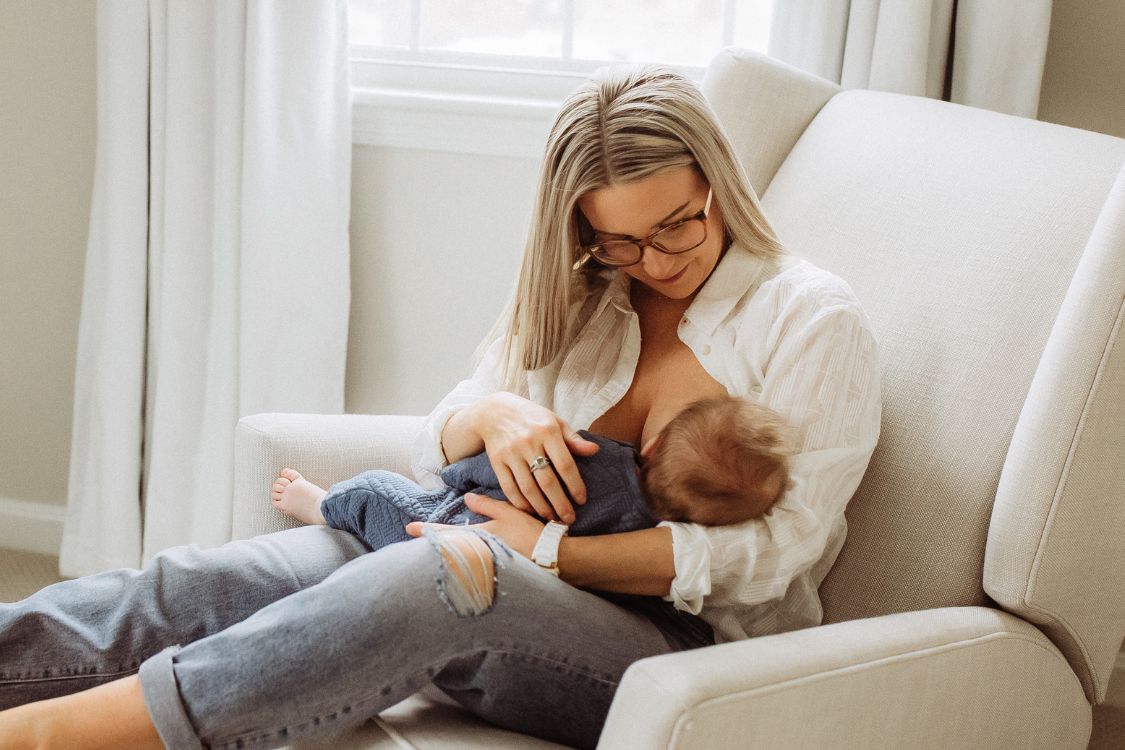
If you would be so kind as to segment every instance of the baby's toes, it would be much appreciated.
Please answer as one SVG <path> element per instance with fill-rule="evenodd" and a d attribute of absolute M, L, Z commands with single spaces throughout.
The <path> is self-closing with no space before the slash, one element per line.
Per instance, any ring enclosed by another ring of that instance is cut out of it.
<path fill-rule="evenodd" d="M 279 482 L 281 478 L 287 480 L 286 484 L 297 481 L 302 478 L 300 473 L 290 468 L 285 468 L 280 473 Z"/>

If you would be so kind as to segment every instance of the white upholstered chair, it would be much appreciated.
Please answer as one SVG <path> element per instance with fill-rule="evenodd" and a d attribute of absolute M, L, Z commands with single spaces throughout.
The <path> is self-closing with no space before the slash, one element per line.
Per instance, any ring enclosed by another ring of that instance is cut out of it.
<path fill-rule="evenodd" d="M 713 61 L 703 86 L 739 151 L 768 216 L 789 249 L 850 281 L 873 322 L 881 349 L 884 412 L 882 437 L 865 479 L 848 507 L 848 541 L 821 587 L 824 626 L 645 660 L 625 674 L 602 737 L 602 748 L 835 747 L 1084 748 L 1091 732 L 1091 706 L 1102 701 L 1125 630 L 1125 347 L 1121 340 L 1125 288 L 1125 140 L 927 99 L 867 91 L 847 91 L 754 53 L 727 49 Z M 238 426 L 236 538 L 288 527 L 268 501 L 275 472 L 292 463 L 324 485 L 375 466 L 409 473 L 408 454 L 420 417 L 256 415 Z M 543 748 L 557 746 L 488 727 L 433 693 L 412 697 L 331 746 L 361 748 Z"/>

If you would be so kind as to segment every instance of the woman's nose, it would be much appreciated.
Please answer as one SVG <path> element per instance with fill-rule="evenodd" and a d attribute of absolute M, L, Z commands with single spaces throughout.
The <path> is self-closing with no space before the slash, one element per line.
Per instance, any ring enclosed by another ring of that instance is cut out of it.
<path fill-rule="evenodd" d="M 642 265 L 647 275 L 659 279 L 666 278 L 674 273 L 677 262 L 674 257 L 663 253 L 651 246 L 647 246 L 644 250 L 644 254 L 642 258 Z"/>

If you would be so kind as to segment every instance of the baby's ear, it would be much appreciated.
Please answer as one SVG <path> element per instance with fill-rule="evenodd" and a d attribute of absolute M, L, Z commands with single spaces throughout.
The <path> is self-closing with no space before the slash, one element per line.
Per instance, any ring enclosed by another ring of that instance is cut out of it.
<path fill-rule="evenodd" d="M 649 460 L 659 444 L 663 434 L 658 434 L 649 439 L 640 450 L 640 455 L 644 460 Z"/>

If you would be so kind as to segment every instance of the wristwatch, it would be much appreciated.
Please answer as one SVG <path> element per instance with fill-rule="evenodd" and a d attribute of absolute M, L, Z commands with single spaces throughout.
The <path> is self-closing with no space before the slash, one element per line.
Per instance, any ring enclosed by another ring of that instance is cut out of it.
<path fill-rule="evenodd" d="M 566 536 L 569 530 L 569 526 L 550 520 L 544 527 L 532 552 L 531 559 L 542 568 L 555 576 L 559 576 L 558 555 L 559 548 L 562 538 Z"/>

